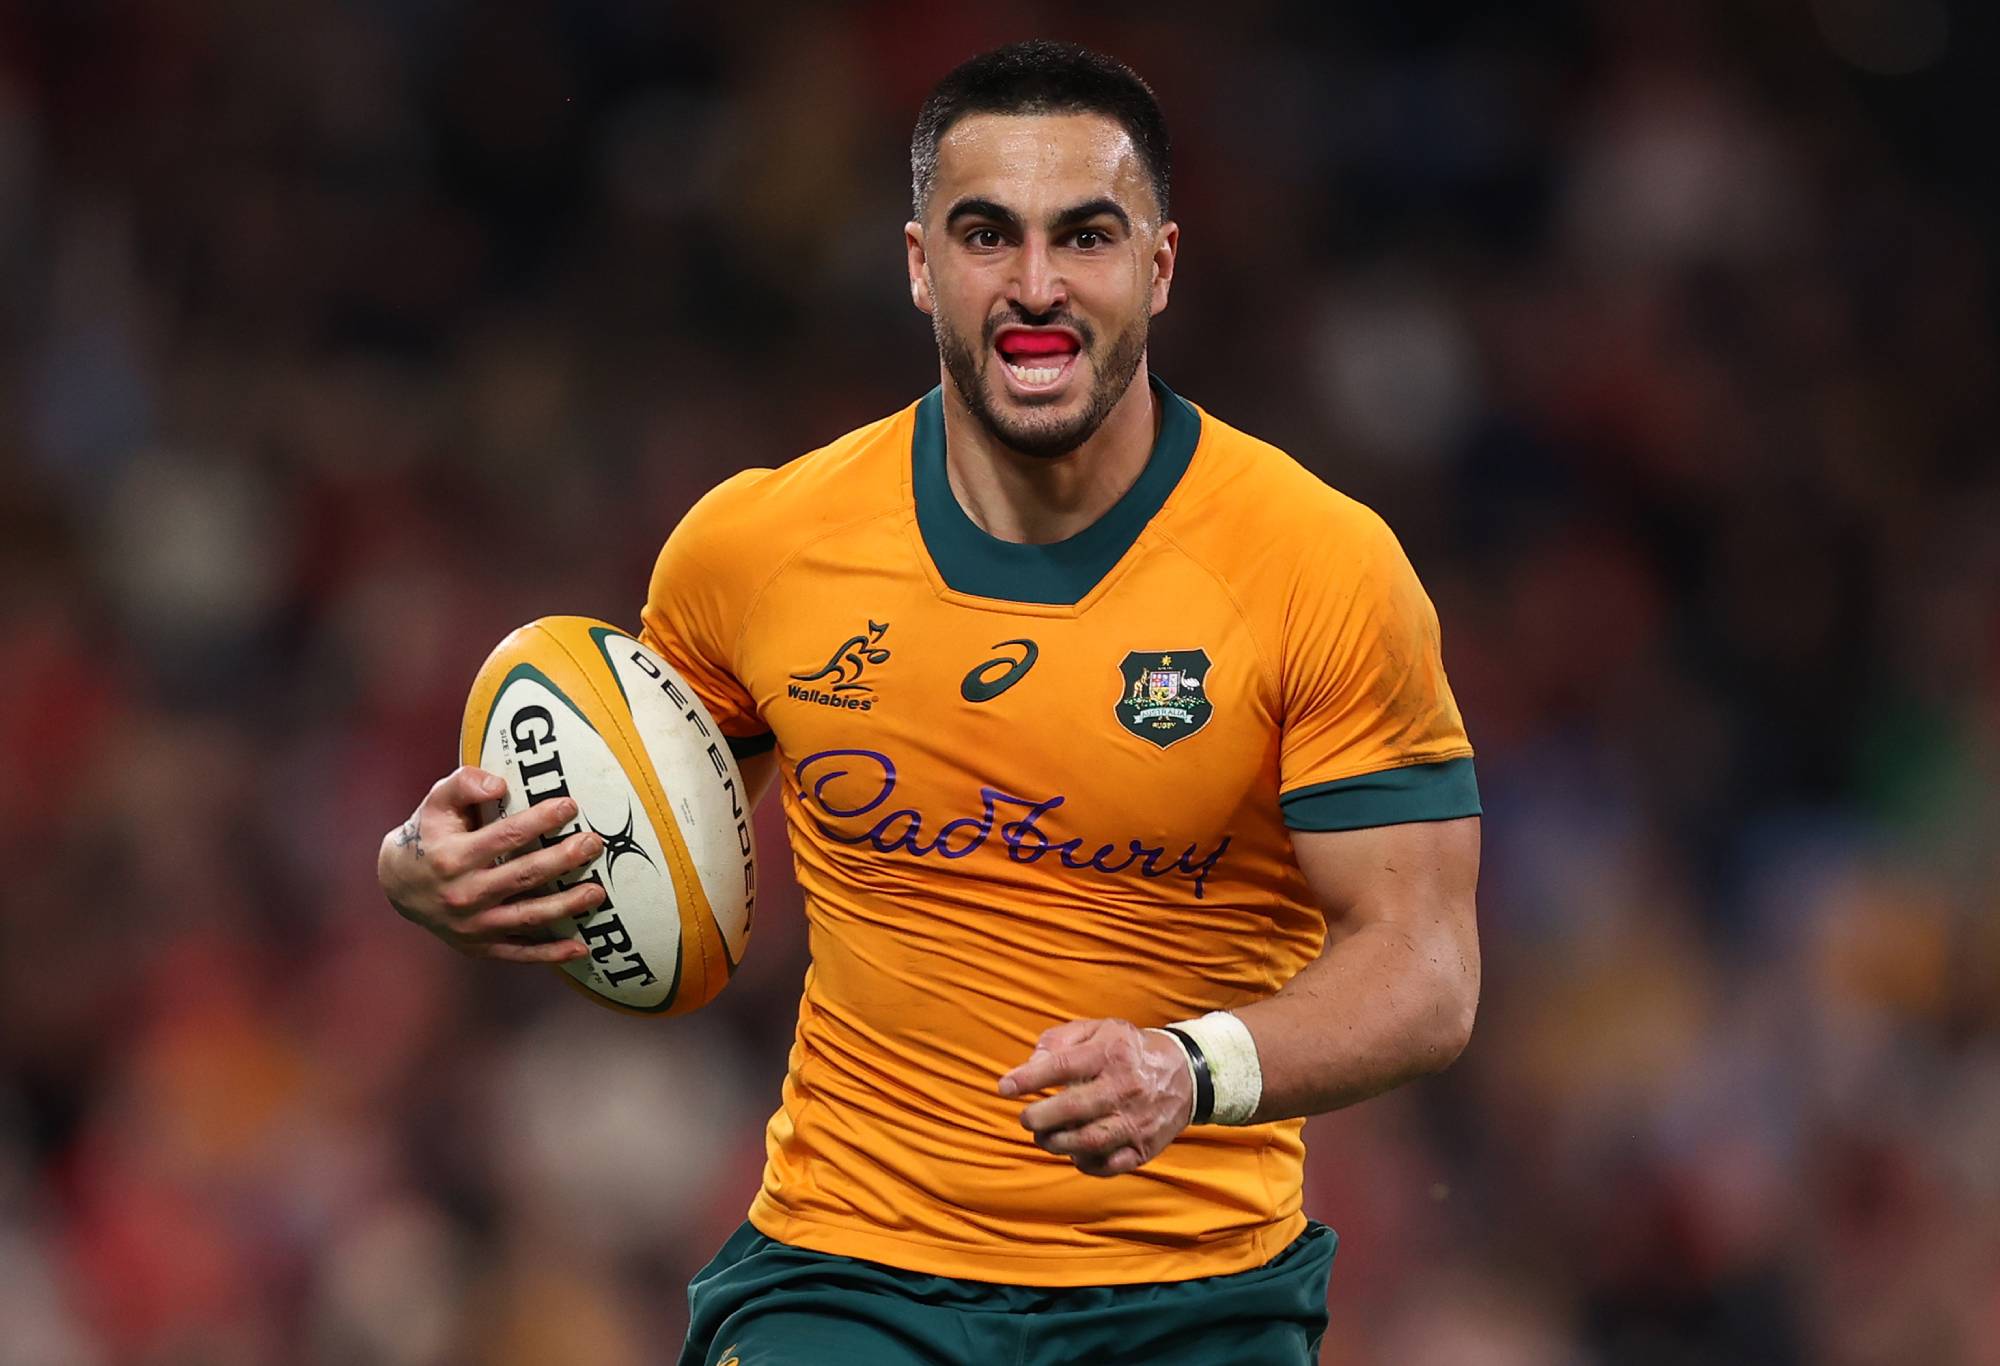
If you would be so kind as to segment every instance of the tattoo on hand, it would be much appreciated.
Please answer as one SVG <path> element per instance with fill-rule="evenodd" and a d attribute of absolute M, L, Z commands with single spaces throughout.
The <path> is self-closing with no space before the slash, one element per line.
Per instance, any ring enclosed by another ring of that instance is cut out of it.
<path fill-rule="evenodd" d="M 412 816 L 402 827 L 395 836 L 398 847 L 414 847 L 415 857 L 422 859 L 426 857 L 416 816 Z"/>

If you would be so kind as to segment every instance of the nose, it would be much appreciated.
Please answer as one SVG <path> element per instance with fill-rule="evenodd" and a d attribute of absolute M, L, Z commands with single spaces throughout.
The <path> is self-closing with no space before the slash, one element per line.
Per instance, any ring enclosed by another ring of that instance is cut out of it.
<path fill-rule="evenodd" d="M 1027 314 L 1042 315 L 1054 312 L 1066 303 L 1066 285 L 1047 240 L 1031 236 L 1016 257 L 1018 268 L 1011 283 L 1008 298 Z"/>

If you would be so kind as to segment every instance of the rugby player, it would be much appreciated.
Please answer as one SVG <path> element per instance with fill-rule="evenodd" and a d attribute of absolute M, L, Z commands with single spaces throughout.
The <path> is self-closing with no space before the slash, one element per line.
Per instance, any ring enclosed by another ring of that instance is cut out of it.
<path fill-rule="evenodd" d="M 642 613 L 643 637 L 696 686 L 759 791 L 779 780 L 813 954 L 780 1107 L 768 1125 L 766 1176 L 745 1224 L 694 1282 L 683 1366 L 1029 1362 L 1274 1363 L 1316 1360 L 1335 1236 L 1301 1211 L 1302 1121 L 1447 1066 L 1468 1042 L 1480 984 L 1474 910 L 1480 814 L 1469 743 L 1443 672 L 1436 613 L 1383 521 L 1279 452 L 1176 395 L 1147 366 L 1148 325 L 1167 306 L 1178 259 L 1166 127 L 1150 89 L 1121 63 L 1073 46 L 1031 41 L 981 55 L 949 74 L 923 105 L 912 143 L 914 215 L 904 228 L 910 296 L 934 325 L 943 382 L 912 405 L 780 468 L 745 471 L 707 494 L 666 540 Z M 532 942 L 537 927 L 595 904 L 596 886 L 558 882 L 599 852 L 587 831 L 497 870 L 491 862 L 574 817 L 553 801 L 475 831 L 470 808 L 502 790 L 494 776 L 461 768 L 382 841 L 380 881 L 401 913 L 471 955 L 542 964 L 581 955 L 578 942 Z M 549 881 L 559 889 L 507 905 L 507 894 Z"/>

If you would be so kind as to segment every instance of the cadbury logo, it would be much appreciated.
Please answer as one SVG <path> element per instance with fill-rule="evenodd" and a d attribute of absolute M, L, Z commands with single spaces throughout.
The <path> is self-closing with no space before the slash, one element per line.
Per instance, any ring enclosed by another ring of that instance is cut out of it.
<path fill-rule="evenodd" d="M 1170 858 L 1166 848 L 1135 839 L 1104 843 L 1087 853 L 1081 836 L 1058 841 L 1040 822 L 1068 800 L 1062 795 L 1036 799 L 981 785 L 978 812 L 944 819 L 926 836 L 927 816 L 914 808 L 901 807 L 875 815 L 893 796 L 898 781 L 896 765 L 888 755 L 867 749 L 833 749 L 806 756 L 794 768 L 800 795 L 821 831 L 839 843 L 870 846 L 879 852 L 957 860 L 976 854 L 995 839 L 1010 861 L 1032 865 L 1051 858 L 1065 869 L 1107 876 L 1134 873 L 1152 879 L 1177 876 L 1190 878 L 1195 897 L 1202 898 L 1208 878 L 1232 841 L 1227 835 L 1205 854 L 1193 843 Z M 1020 812 L 995 826 L 1003 810 Z M 864 829 L 850 823 L 867 822 Z"/>

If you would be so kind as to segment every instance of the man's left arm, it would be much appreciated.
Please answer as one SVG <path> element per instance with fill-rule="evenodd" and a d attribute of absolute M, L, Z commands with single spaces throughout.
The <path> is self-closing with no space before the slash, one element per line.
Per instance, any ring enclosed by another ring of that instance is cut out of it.
<path fill-rule="evenodd" d="M 1239 1124 L 1309 1115 L 1344 1106 L 1448 1065 L 1467 1044 L 1480 987 L 1474 909 L 1480 809 L 1465 729 L 1444 675 L 1437 613 L 1387 524 L 1355 503 L 1326 506 L 1327 532 L 1302 538 L 1282 560 L 1289 574 L 1277 685 L 1281 707 L 1278 801 L 1302 872 L 1328 924 L 1324 951 L 1270 998 L 1154 1031 L 1116 1020 L 1073 1021 L 1046 1032 L 1029 1060 L 1000 1081 L 1002 1095 L 1024 1095 L 1056 1085 L 1065 1090 L 1025 1107 L 1021 1118 L 1043 1148 L 1070 1156 L 1085 1173 L 1114 1175 L 1155 1157 L 1192 1118 Z"/>
<path fill-rule="evenodd" d="M 1327 919 L 1328 937 L 1324 951 L 1274 996 L 1232 1011 L 1253 1037 L 1263 1078 L 1255 1122 L 1315 1114 L 1344 1107 L 1446 1067 L 1460 1055 L 1471 1035 L 1481 983 L 1474 900 L 1480 851 L 1480 819 L 1471 817 L 1337 832 L 1292 832 L 1299 864 Z"/>
<path fill-rule="evenodd" d="M 1272 996 L 1230 1012 L 1249 1033 L 1262 1093 L 1246 1123 L 1316 1114 L 1348 1105 L 1449 1065 L 1468 1043 L 1479 994 L 1480 966 L 1474 910 L 1481 822 L 1469 817 L 1335 832 L 1292 832 L 1299 864 L 1327 919 L 1327 941 L 1321 955 Z M 1130 1171 L 1157 1155 L 1190 1121 L 1196 1097 L 1187 1054 L 1174 1036 L 1117 1019 L 1070 1022 L 1046 1031 L 1030 1059 L 1001 1080 L 1001 1094 L 1020 1097 L 1056 1085 L 1066 1089 L 1024 1107 L 1021 1121 L 1041 1148 L 1070 1157 L 1087 1174 L 1107 1176 Z M 1215 1069 L 1214 1083 L 1241 1090 L 1243 1060 L 1220 1049 L 1205 1064 Z"/>

